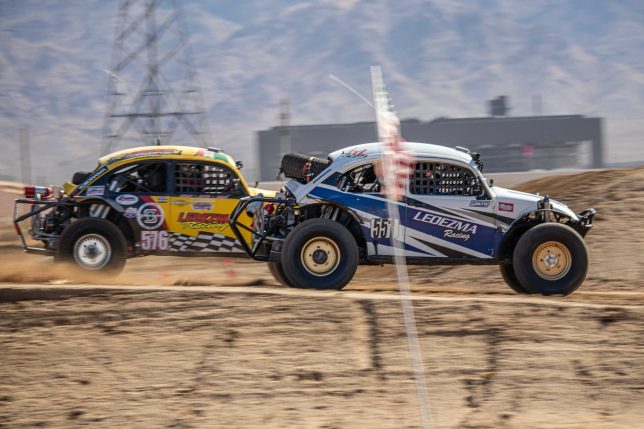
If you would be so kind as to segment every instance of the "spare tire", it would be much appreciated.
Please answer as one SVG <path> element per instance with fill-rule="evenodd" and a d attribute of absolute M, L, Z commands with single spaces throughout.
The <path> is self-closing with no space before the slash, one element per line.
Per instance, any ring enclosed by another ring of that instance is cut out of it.
<path fill-rule="evenodd" d="M 283 158 L 281 164 L 281 170 L 284 175 L 289 178 L 295 179 L 303 183 L 307 183 L 328 167 L 331 163 L 331 161 L 320 158 L 294 153 L 287 153 Z"/>

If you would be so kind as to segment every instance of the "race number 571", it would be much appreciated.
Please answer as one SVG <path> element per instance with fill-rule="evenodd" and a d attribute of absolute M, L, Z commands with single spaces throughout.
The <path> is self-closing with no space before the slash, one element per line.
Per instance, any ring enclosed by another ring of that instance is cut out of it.
<path fill-rule="evenodd" d="M 396 229 L 395 226 L 397 226 L 397 222 L 392 222 L 392 219 L 388 218 L 371 218 L 370 230 L 372 238 L 391 238 L 392 232 Z M 394 233 L 395 237 L 397 235 L 395 231 Z"/>

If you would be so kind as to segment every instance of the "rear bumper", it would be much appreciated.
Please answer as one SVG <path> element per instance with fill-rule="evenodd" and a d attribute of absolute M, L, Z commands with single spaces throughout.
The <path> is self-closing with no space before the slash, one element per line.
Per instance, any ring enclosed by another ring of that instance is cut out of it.
<path fill-rule="evenodd" d="M 31 224 L 30 234 L 32 239 L 42 241 L 46 243 L 53 239 L 57 239 L 59 237 L 48 234 L 41 230 L 40 221 L 40 214 L 45 211 L 53 207 L 64 204 L 58 201 L 41 201 L 33 199 L 16 199 L 14 207 L 13 222 L 18 238 L 23 249 L 27 253 L 35 253 L 49 255 L 54 255 L 55 250 L 44 247 L 36 247 L 28 245 L 21 227 L 20 223 L 30 218 Z M 18 216 L 19 207 L 30 206 L 29 212 Z"/>

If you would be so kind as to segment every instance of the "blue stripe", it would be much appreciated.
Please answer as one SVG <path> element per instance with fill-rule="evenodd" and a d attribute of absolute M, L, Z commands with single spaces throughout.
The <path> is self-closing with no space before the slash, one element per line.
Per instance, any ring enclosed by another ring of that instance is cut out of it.
<path fill-rule="evenodd" d="M 402 223 L 413 236 L 413 230 L 435 237 L 465 248 L 490 256 L 495 256 L 501 237 L 496 227 L 492 227 L 451 215 L 445 215 L 443 211 L 431 213 L 426 210 L 422 210 L 398 204 L 400 218 Z M 389 218 L 386 201 L 379 198 L 372 198 L 368 194 L 348 193 L 323 187 L 315 187 L 308 196 L 312 198 L 333 201 L 351 209 L 371 214 L 375 217 Z M 363 223 L 362 230 L 365 240 L 372 242 L 368 221 L 361 218 Z M 405 249 L 430 255 L 430 254 L 405 243 Z M 377 244 L 391 246 L 391 240 L 379 238 Z M 472 231 L 474 225 L 477 232 Z"/>

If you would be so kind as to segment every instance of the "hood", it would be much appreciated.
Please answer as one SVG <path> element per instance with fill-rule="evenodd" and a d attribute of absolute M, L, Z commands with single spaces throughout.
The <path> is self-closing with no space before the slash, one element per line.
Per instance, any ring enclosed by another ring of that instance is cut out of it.
<path fill-rule="evenodd" d="M 256 195 L 261 194 L 265 197 L 270 198 L 274 198 L 276 194 L 276 191 L 269 190 L 258 188 L 253 187 L 249 187 L 248 189 L 251 196 L 258 196 Z"/>
<path fill-rule="evenodd" d="M 512 204 L 511 208 L 513 209 L 513 217 L 518 217 L 523 214 L 538 208 L 538 202 L 542 200 L 544 196 L 512 190 L 496 186 L 495 185 L 492 189 L 496 196 L 498 205 L 497 210 L 500 212 L 509 211 L 510 206 L 505 206 L 509 208 L 503 211 L 502 203 Z M 566 205 L 553 199 L 550 199 L 551 204 L 553 209 L 565 214 L 573 219 L 577 220 L 578 216 Z"/>

